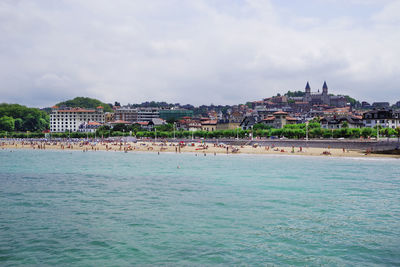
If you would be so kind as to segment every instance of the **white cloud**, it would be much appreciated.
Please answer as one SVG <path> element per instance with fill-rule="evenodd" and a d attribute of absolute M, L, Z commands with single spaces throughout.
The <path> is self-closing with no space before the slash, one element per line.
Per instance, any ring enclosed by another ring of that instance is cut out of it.
<path fill-rule="evenodd" d="M 25 104 L 48 106 L 70 97 L 81 95 L 95 97 L 107 102 L 135 103 L 148 100 L 152 100 L 198 104 L 233 104 L 257 99 L 288 90 L 301 90 L 308 79 L 317 88 L 325 79 L 335 93 L 347 93 L 363 100 L 400 100 L 398 84 L 400 53 L 397 47 L 400 42 L 400 35 L 394 10 L 399 9 L 398 1 L 385 1 L 371 18 L 367 17 L 371 24 L 365 25 L 350 16 L 335 16 L 330 19 L 294 13 L 283 13 L 277 3 L 266 0 L 202 1 L 157 0 L 151 1 L 106 0 L 34 1 L 0 1 L 0 78 L 2 82 L 0 92 L 4 101 L 20 101 Z M 375 0 L 368 4 L 379 5 Z M 380 94 L 375 94 L 378 86 Z"/>

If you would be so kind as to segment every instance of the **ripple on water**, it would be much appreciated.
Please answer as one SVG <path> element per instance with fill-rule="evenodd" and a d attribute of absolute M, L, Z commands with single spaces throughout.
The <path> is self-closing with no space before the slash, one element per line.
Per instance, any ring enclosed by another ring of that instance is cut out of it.
<path fill-rule="evenodd" d="M 236 156 L 195 157 L 191 155 L 131 153 L 87 153 L 51 151 L 28 151 L 0 152 L 0 265 L 85 265 L 89 266 L 170 265 L 311 265 L 394 265 L 400 265 L 399 237 L 400 233 L 400 160 L 327 159 L 310 157 Z"/>

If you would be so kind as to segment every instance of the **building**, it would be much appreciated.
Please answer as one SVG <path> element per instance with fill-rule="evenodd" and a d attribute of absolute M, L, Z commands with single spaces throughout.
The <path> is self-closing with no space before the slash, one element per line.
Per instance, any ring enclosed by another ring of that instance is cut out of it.
<path fill-rule="evenodd" d="M 159 109 L 159 114 L 160 118 L 166 121 L 176 121 L 184 117 L 193 117 L 193 112 L 192 110 L 180 109 L 161 109 L 160 111 Z"/>
<path fill-rule="evenodd" d="M 202 126 L 201 127 L 201 123 L 199 120 L 195 120 L 189 117 L 184 117 L 176 123 L 176 127 L 180 130 L 193 131 L 201 130 Z"/>
<path fill-rule="evenodd" d="M 131 122 L 137 122 L 138 120 L 138 110 L 133 108 L 127 107 L 120 107 L 116 109 L 114 115 L 115 120 L 119 120 Z"/>
<path fill-rule="evenodd" d="M 388 102 L 373 102 L 372 107 L 375 108 L 388 108 L 390 107 L 390 103 Z"/>
<path fill-rule="evenodd" d="M 321 123 L 321 127 L 327 129 L 338 129 L 342 128 L 346 124 L 348 129 L 349 128 L 362 128 L 364 124 L 362 120 L 362 117 L 354 116 L 343 116 L 339 117 L 330 117 L 322 118 L 320 122 Z"/>
<path fill-rule="evenodd" d="M 229 130 L 236 129 L 241 126 L 240 125 L 243 119 L 239 119 L 236 118 L 232 119 L 226 119 L 218 120 L 217 123 L 216 130 Z"/>
<path fill-rule="evenodd" d="M 296 124 L 298 119 L 290 117 L 287 112 L 279 111 L 277 112 L 276 112 L 261 121 L 261 123 L 272 126 L 274 128 L 283 128 L 285 125 L 290 124 Z"/>
<path fill-rule="evenodd" d="M 336 116 L 344 117 L 352 114 L 351 113 L 350 107 L 344 107 L 342 108 L 337 108 L 327 109 L 323 111 L 323 117 L 332 117 Z"/>
<path fill-rule="evenodd" d="M 361 108 L 366 109 L 372 108 L 371 104 L 365 101 L 362 101 L 361 106 Z"/>
<path fill-rule="evenodd" d="M 335 96 L 329 95 L 328 91 L 328 87 L 326 81 L 323 84 L 322 89 L 322 93 L 318 92 L 311 92 L 311 88 L 309 84 L 309 82 L 307 82 L 305 89 L 305 94 L 303 98 L 302 97 L 302 102 L 306 102 L 310 104 L 311 105 L 325 105 L 337 107 L 344 107 L 347 105 L 347 101 L 345 97 L 343 96 Z M 294 100 L 298 101 L 299 99 L 297 98 Z"/>
<path fill-rule="evenodd" d="M 149 121 L 145 121 L 133 123 L 141 128 L 145 130 L 151 131 L 155 128 L 153 127 L 164 125 L 166 124 L 165 120 L 159 118 L 155 118 Z"/>
<path fill-rule="evenodd" d="M 115 111 L 115 120 L 121 120 L 131 122 L 131 123 L 148 121 L 149 123 L 152 119 L 156 118 L 160 118 L 159 108 L 149 107 L 132 108 L 128 106 L 123 106 L 125 107 L 118 107 Z"/>
<path fill-rule="evenodd" d="M 105 112 L 105 123 L 107 123 L 115 120 L 115 113 L 113 112 Z"/>
<path fill-rule="evenodd" d="M 160 118 L 160 112 L 159 114 L 160 109 L 159 108 L 151 107 L 144 107 L 142 108 L 138 108 L 137 111 L 137 121 L 141 122 L 142 121 L 152 121 L 152 119 L 156 118 Z"/>
<path fill-rule="evenodd" d="M 217 120 L 205 120 L 207 121 L 202 121 L 201 124 L 201 130 L 211 132 L 211 131 L 215 131 L 217 128 Z"/>
<path fill-rule="evenodd" d="M 364 113 L 362 118 L 364 123 L 365 127 L 373 127 L 377 125 L 386 128 L 386 127 L 391 128 L 395 128 L 400 127 L 400 111 L 395 111 L 388 109 L 375 109 Z"/>
<path fill-rule="evenodd" d="M 95 109 L 74 108 L 66 107 L 61 107 L 53 106 L 52 111 L 50 115 L 50 132 L 63 132 L 68 131 L 73 132 L 77 132 L 82 124 L 87 124 L 90 122 L 97 122 L 101 124 L 105 123 L 105 117 L 104 110 L 102 106 L 100 106 Z"/>
<path fill-rule="evenodd" d="M 107 123 L 111 128 L 112 128 L 117 125 L 120 124 L 129 125 L 133 124 L 131 122 L 122 120 L 117 120 Z"/>
<path fill-rule="evenodd" d="M 93 121 L 93 122 L 84 123 L 80 125 L 78 131 L 81 132 L 92 133 L 96 132 L 96 131 L 102 124 L 98 122 Z"/>
<path fill-rule="evenodd" d="M 248 116 L 244 118 L 240 124 L 240 127 L 244 130 L 252 129 L 253 127 L 257 122 L 257 117 L 249 116 Z"/>

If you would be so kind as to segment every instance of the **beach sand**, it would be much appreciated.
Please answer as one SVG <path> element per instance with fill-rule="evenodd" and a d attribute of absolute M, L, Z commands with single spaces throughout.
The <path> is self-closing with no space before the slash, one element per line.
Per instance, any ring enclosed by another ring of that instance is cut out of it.
<path fill-rule="evenodd" d="M 325 157 L 371 157 L 394 158 L 400 158 L 400 155 L 368 154 L 361 150 L 348 150 L 329 148 L 285 147 L 243 146 L 238 146 L 222 145 L 218 146 L 211 143 L 203 144 L 197 142 L 189 143 L 186 145 L 179 145 L 179 143 L 165 142 L 138 142 L 134 143 L 124 142 L 107 142 L 103 143 L 73 142 L 33 142 L 13 141 L 0 142 L 0 149 L 18 149 L 75 150 L 79 150 L 83 152 L 98 151 L 118 151 L 127 153 L 138 152 L 142 152 L 163 153 L 167 152 L 174 153 L 194 153 L 200 155 L 235 154 L 255 154 L 288 155 L 322 156 Z"/>

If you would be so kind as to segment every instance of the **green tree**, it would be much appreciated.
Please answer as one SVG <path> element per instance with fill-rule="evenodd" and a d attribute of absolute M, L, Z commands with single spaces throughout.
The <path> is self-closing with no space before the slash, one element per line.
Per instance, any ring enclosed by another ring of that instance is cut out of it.
<path fill-rule="evenodd" d="M 399 142 L 400 140 L 400 127 L 397 127 L 395 130 L 395 134 L 397 137 Z"/>
<path fill-rule="evenodd" d="M 14 119 L 18 119 L 15 126 L 15 130 L 22 131 L 41 131 L 49 128 L 49 116 L 47 113 L 36 108 L 28 108 L 28 107 L 16 104 L 8 104 L 4 103 L 0 105 L 0 117 L 6 116 L 11 117 Z"/>
<path fill-rule="evenodd" d="M 368 127 L 364 127 L 366 128 L 362 128 L 361 133 L 361 135 L 365 138 L 371 137 L 373 133 L 373 129 Z"/>
<path fill-rule="evenodd" d="M 14 130 L 14 119 L 12 117 L 6 116 L 4 116 L 0 118 L 0 130 L 10 132 Z"/>
<path fill-rule="evenodd" d="M 155 129 L 156 127 L 157 131 L 173 131 L 173 127 L 174 127 L 173 123 L 168 123 L 168 124 L 156 126 Z"/>
<path fill-rule="evenodd" d="M 118 132 L 116 131 L 124 132 L 124 131 L 128 132 L 127 126 L 125 124 L 119 123 L 121 124 L 117 124 L 113 127 L 112 131 L 113 129 L 113 132 Z"/>
<path fill-rule="evenodd" d="M 292 97 L 303 97 L 305 94 L 305 92 L 301 91 L 295 91 L 291 92 L 290 89 L 285 95 L 285 96 Z"/>
<path fill-rule="evenodd" d="M 267 125 L 263 123 L 257 123 L 253 125 L 253 129 L 256 130 L 262 129 L 262 130 L 274 128 L 270 125 Z"/>
<path fill-rule="evenodd" d="M 15 130 L 18 131 L 23 131 L 23 120 L 21 118 L 17 118 L 14 120 Z M 47 121 L 45 125 L 46 127 L 47 125 Z"/>

